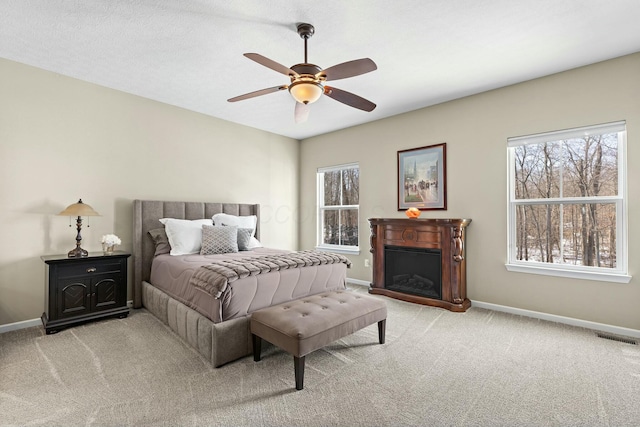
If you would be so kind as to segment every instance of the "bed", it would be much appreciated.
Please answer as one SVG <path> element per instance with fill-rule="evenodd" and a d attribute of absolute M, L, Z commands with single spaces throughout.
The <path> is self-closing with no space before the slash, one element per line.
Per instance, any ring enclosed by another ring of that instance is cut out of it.
<path fill-rule="evenodd" d="M 243 204 L 134 200 L 133 267 L 134 271 L 133 298 L 134 308 L 144 307 L 193 347 L 216 367 L 251 354 L 252 346 L 249 328 L 251 313 L 259 309 L 323 292 L 345 288 L 347 262 L 311 264 L 264 272 L 260 274 L 234 279 L 216 293 L 205 287 L 194 286 L 194 278 L 204 270 L 200 267 L 222 264 L 221 260 L 233 263 L 252 259 L 261 260 L 268 256 L 279 255 L 294 257 L 299 253 L 259 247 L 235 253 L 215 255 L 188 254 L 184 255 L 156 254 L 157 242 L 150 236 L 162 226 L 159 220 L 164 217 L 185 220 L 211 219 L 215 214 L 227 214 L 243 218 L 255 215 L 257 219 L 255 227 L 255 238 L 259 240 L 259 204 Z"/>

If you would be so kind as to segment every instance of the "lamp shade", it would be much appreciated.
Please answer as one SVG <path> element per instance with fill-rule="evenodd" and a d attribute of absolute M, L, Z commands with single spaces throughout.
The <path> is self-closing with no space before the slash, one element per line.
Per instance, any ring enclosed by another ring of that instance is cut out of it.
<path fill-rule="evenodd" d="M 309 104 L 314 102 L 318 100 L 324 91 L 324 89 L 322 85 L 316 82 L 310 81 L 295 81 L 289 86 L 289 90 L 294 99 L 298 102 L 305 104 Z"/>
<path fill-rule="evenodd" d="M 100 214 L 95 211 L 91 206 L 83 202 L 80 198 L 77 203 L 71 204 L 57 215 L 64 216 L 100 216 Z"/>
<path fill-rule="evenodd" d="M 82 216 L 100 216 L 91 206 L 84 203 L 80 198 L 77 203 L 70 205 L 57 215 L 64 216 L 70 216 L 77 217 L 76 224 L 77 229 L 76 242 L 76 248 L 68 252 L 68 256 L 78 258 L 88 256 L 88 251 L 80 247 L 82 238 L 81 236 L 82 220 Z"/>

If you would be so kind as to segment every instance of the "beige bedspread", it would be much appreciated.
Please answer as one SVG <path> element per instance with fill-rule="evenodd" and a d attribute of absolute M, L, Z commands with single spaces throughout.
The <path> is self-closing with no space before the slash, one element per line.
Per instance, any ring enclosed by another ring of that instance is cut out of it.
<path fill-rule="evenodd" d="M 315 266 L 328 264 L 343 263 L 349 268 L 351 264 L 349 259 L 339 254 L 309 250 L 290 253 L 269 255 L 258 257 L 228 260 L 220 260 L 200 267 L 190 278 L 190 284 L 205 290 L 211 295 L 219 299 L 226 290 L 229 284 L 239 279 L 260 274 L 308 266 Z"/>

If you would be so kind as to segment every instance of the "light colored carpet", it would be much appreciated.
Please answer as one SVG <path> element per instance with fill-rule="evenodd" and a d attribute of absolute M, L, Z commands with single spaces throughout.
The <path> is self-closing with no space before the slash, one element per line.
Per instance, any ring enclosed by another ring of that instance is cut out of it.
<path fill-rule="evenodd" d="M 40 327 L 0 334 L 0 425 L 126 426 L 460 426 L 640 426 L 640 349 L 633 345 L 598 338 L 594 331 L 475 308 L 463 314 L 388 299 L 387 343 L 379 346 L 375 324 L 306 357 L 305 390 L 295 392 L 292 357 L 272 346 L 263 350 L 263 361 L 256 363 L 250 356 L 216 370 L 145 310 L 136 310 L 127 318 L 90 323 L 47 336 Z"/>

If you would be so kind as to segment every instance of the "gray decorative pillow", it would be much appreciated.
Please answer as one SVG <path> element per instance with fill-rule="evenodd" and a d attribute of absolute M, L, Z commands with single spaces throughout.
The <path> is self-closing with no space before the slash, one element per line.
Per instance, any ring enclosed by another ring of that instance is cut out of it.
<path fill-rule="evenodd" d="M 171 247 L 164 227 L 153 229 L 148 231 L 148 233 L 151 237 L 155 245 L 155 250 L 154 257 L 162 254 L 166 254 L 170 253 Z"/>
<path fill-rule="evenodd" d="M 238 228 L 235 226 L 213 226 L 203 225 L 202 230 L 202 245 L 200 253 L 202 255 L 233 253 L 238 252 L 238 243 L 237 239 L 238 235 Z"/>
<path fill-rule="evenodd" d="M 253 229 L 249 228 L 237 228 L 237 239 L 238 249 L 241 251 L 245 251 L 250 250 L 250 243 L 253 232 Z"/>

